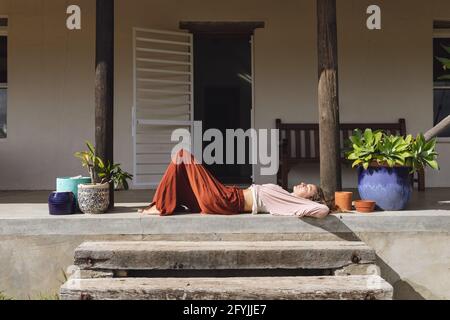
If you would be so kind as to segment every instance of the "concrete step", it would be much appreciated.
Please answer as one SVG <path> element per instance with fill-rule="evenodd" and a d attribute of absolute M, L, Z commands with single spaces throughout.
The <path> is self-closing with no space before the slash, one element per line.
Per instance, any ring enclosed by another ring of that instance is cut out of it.
<path fill-rule="evenodd" d="M 164 278 L 142 279 L 137 278 L 117 279 L 95 279 L 73 280 L 68 282 L 61 288 L 60 295 L 61 300 L 281 300 L 393 300 L 393 287 L 378 276 L 349 276 L 347 277 L 279 277 L 257 278 Z"/>
<path fill-rule="evenodd" d="M 354 265 L 370 265 L 375 263 L 376 255 L 373 249 L 361 242 L 346 242 L 281 241 L 259 242 L 146 242 L 88 242 L 81 245 L 75 252 L 75 264 L 82 270 L 98 271 L 105 272 L 109 271 L 134 270 L 142 271 L 161 270 L 269 270 L 275 269 L 296 270 L 321 270 L 328 269 L 335 270 Z"/>

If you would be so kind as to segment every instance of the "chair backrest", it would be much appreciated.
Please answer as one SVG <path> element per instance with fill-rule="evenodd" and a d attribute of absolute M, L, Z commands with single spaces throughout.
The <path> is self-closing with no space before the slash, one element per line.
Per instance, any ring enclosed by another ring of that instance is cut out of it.
<path fill-rule="evenodd" d="M 276 119 L 276 127 L 280 132 L 280 156 L 287 159 L 298 160 L 304 162 L 318 162 L 320 159 L 320 147 L 319 124 L 282 123 L 281 119 Z M 375 130 L 381 130 L 389 134 L 393 134 L 406 136 L 406 119 L 399 119 L 398 123 L 370 123 L 340 124 L 340 136 L 341 150 L 345 150 L 346 142 L 356 129 L 364 130 L 368 128 Z M 342 158 L 344 158 L 344 154 L 341 154 Z"/>

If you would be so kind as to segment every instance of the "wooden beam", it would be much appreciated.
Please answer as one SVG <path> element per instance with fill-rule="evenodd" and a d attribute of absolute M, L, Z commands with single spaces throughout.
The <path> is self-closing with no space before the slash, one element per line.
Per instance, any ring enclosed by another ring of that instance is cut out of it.
<path fill-rule="evenodd" d="M 318 68 L 319 74 L 318 93 L 318 97 L 320 124 L 320 140 L 321 184 L 328 201 L 334 199 L 335 192 L 342 189 L 342 184 L 340 154 L 340 131 L 338 83 L 338 61 L 337 38 L 336 5 L 336 0 L 317 0 L 318 45 Z"/>
<path fill-rule="evenodd" d="M 433 29 L 450 29 L 450 21 L 446 21 L 438 20 L 439 21 L 434 21 L 433 27 L 435 28 Z"/>
<path fill-rule="evenodd" d="M 114 143 L 113 137 L 114 109 L 114 0 L 96 0 L 96 58 L 95 81 L 95 142 L 97 155 L 107 162 L 113 163 Z M 114 207 L 114 188 L 112 185 L 110 195 L 111 208 Z"/>
<path fill-rule="evenodd" d="M 265 27 L 265 21 L 254 21 L 250 22 L 246 21 L 225 22 L 215 21 L 203 21 L 199 22 L 193 21 L 181 21 L 179 25 L 180 29 L 187 30 L 193 33 L 199 34 L 241 34 L 250 35 L 254 34 L 255 29 Z"/>
<path fill-rule="evenodd" d="M 426 133 L 425 134 L 425 139 L 428 141 L 436 137 L 437 137 L 443 132 L 449 129 L 450 129 L 450 116 L 449 116 L 444 119 L 438 124 L 433 128 L 431 129 Z"/>

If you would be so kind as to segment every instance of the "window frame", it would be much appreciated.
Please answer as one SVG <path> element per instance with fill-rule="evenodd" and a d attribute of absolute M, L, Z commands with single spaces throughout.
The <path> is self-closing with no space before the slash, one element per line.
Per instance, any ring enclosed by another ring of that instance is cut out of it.
<path fill-rule="evenodd" d="M 0 37 L 5 37 L 7 38 L 8 46 L 7 48 L 8 52 L 8 58 L 9 56 L 9 16 L 5 15 L 0 15 L 0 19 L 7 19 L 7 22 L 8 20 L 7 26 L 0 26 Z M 6 89 L 7 91 L 7 100 L 6 98 L 7 104 L 6 102 L 7 106 L 8 109 L 9 103 L 9 93 L 8 95 L 9 87 L 9 80 L 5 83 L 0 83 L 0 89 Z M 3 142 L 7 141 L 9 136 L 8 133 L 7 133 L 5 138 L 0 138 L 0 143 Z M 8 126 L 8 111 L 7 109 L 6 115 L 6 122 Z M 9 58 L 7 61 L 7 70 L 9 70 Z"/>
<path fill-rule="evenodd" d="M 450 28 L 435 28 L 433 32 L 433 42 L 434 40 L 435 39 L 446 38 L 450 38 Z M 433 80 L 433 87 L 432 85 L 433 91 L 433 96 L 435 90 L 438 89 L 450 90 L 450 85 L 444 86 L 435 86 L 434 79 Z M 438 137 L 436 142 L 441 143 L 450 144 L 450 137 Z M 433 112 L 433 118 L 435 117 L 434 112 L 434 111 Z M 434 102 L 433 103 L 433 110 L 434 110 Z M 434 56 L 434 50 L 433 52 L 433 58 Z M 434 120 L 433 123 L 434 125 Z"/>

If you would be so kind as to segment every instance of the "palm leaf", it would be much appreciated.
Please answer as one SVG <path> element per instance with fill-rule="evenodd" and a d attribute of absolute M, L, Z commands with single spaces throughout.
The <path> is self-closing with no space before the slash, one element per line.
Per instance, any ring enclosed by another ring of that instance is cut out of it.
<path fill-rule="evenodd" d="M 446 46 L 442 44 L 441 46 L 449 55 L 450 53 L 450 47 L 448 46 Z"/>
<path fill-rule="evenodd" d="M 105 169 L 105 165 L 102 159 L 98 157 L 97 156 L 97 160 L 99 168 L 104 170 Z"/>
<path fill-rule="evenodd" d="M 438 57 L 435 58 L 442 63 L 445 68 L 450 69 L 450 59 L 446 58 Z"/>
<path fill-rule="evenodd" d="M 93 144 L 88 141 L 86 141 L 87 146 L 89 150 L 92 154 L 95 154 L 95 149 L 93 145 Z"/>
<path fill-rule="evenodd" d="M 450 74 L 446 75 L 445 75 L 438 77 L 438 80 L 450 80 Z"/>
<path fill-rule="evenodd" d="M 436 170 L 439 170 L 439 165 L 437 161 L 435 160 L 425 160 L 426 163 L 432 168 Z"/>

